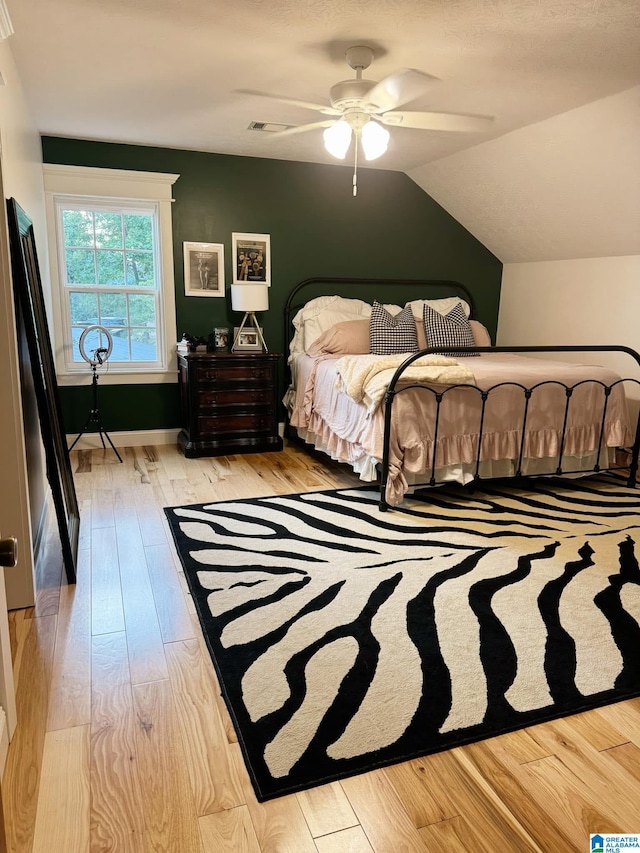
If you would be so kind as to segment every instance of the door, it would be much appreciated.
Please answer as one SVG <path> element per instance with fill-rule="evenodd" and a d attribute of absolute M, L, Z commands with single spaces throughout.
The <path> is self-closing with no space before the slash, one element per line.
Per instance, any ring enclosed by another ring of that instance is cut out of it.
<path fill-rule="evenodd" d="M 21 545 L 17 567 L 0 569 L 0 703 L 6 716 L 6 736 L 10 741 L 17 722 L 7 609 L 28 606 L 34 602 L 33 569 L 26 464 L 16 340 L 15 315 L 8 250 L 6 212 L 2 175 L 1 142 L 0 145 L 0 388 L 0 530 L 4 536 L 16 536 Z M 4 764 L 4 754 L 0 752 L 0 772 Z M 7 580 L 8 590 L 5 586 L 5 571 Z"/>
<path fill-rule="evenodd" d="M 17 561 L 17 540 L 13 537 L 3 537 L 0 527 L 0 699 L 0 708 L 2 712 L 0 716 L 0 779 L 3 771 L 7 747 L 16 725 L 16 710 L 12 663 L 6 597 L 3 568 L 15 568 Z"/>

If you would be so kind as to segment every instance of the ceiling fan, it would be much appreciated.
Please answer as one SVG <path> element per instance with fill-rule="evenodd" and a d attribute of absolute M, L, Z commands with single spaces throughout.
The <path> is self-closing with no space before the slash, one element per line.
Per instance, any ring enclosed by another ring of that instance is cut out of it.
<path fill-rule="evenodd" d="M 352 46 L 345 53 L 347 63 L 356 73 L 355 79 L 340 81 L 330 89 L 330 105 L 324 105 L 252 90 L 240 90 L 245 93 L 277 100 L 281 102 L 317 111 L 332 118 L 289 128 L 274 134 L 274 138 L 286 136 L 324 128 L 323 138 L 326 150 L 336 158 L 344 159 L 355 136 L 355 167 L 353 181 L 353 195 L 357 195 L 357 168 L 358 142 L 360 140 L 366 160 L 375 160 L 386 151 L 390 136 L 384 125 L 424 130 L 476 132 L 487 129 L 494 120 L 489 116 L 404 110 L 400 112 L 397 108 L 423 95 L 439 79 L 421 71 L 408 68 L 398 70 L 378 82 L 364 79 L 361 74 L 373 62 L 374 52 L 369 46 Z"/>

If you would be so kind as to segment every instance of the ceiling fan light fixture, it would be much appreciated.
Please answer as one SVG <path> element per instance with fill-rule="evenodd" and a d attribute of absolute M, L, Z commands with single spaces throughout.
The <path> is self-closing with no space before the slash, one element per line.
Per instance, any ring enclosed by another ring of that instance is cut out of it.
<path fill-rule="evenodd" d="M 362 145 L 366 160 L 370 161 L 376 159 L 386 152 L 390 137 L 389 132 L 381 125 L 377 121 L 369 120 L 363 127 L 361 133 Z"/>
<path fill-rule="evenodd" d="M 334 124 L 324 130 L 323 137 L 325 149 L 333 156 L 339 159 L 344 159 L 351 143 L 352 129 L 349 123 L 342 118 Z"/>

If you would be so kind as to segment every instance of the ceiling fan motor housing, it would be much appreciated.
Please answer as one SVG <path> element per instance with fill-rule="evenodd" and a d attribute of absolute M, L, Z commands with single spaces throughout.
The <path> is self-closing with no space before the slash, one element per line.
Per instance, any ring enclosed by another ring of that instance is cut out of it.
<path fill-rule="evenodd" d="M 330 99 L 332 107 L 342 111 L 350 108 L 362 106 L 362 102 L 368 93 L 377 84 L 373 81 L 362 79 L 350 79 L 338 83 L 331 87 L 330 92 Z"/>

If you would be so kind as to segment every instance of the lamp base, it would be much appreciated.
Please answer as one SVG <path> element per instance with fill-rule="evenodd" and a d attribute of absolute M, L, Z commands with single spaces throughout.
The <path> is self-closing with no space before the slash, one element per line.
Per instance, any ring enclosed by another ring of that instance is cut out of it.
<path fill-rule="evenodd" d="M 238 342 L 241 333 L 246 325 L 253 325 L 257 333 L 258 339 L 261 343 L 264 352 L 268 352 L 268 349 L 254 312 L 250 311 L 245 313 L 241 324 L 234 338 L 234 341 L 232 347 L 232 352 L 237 351 Z"/>

